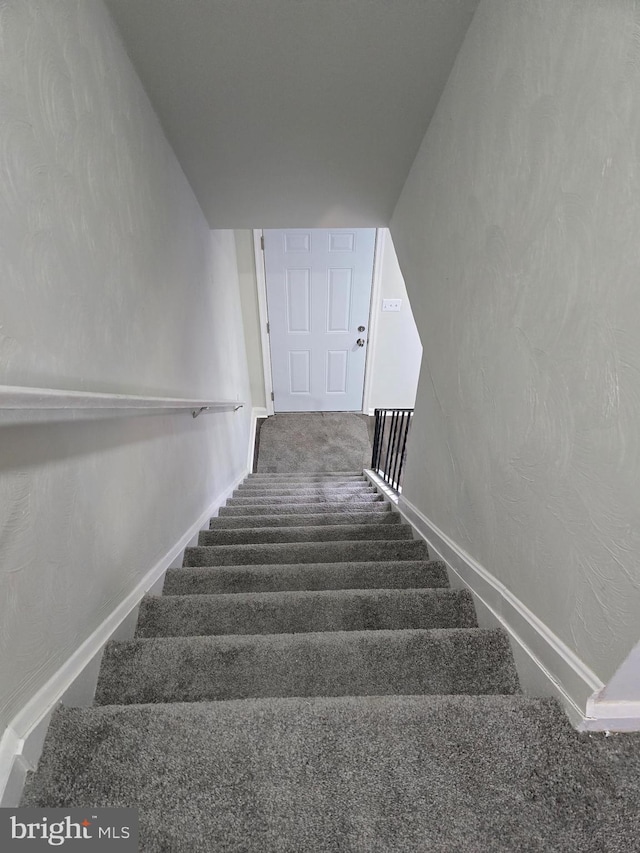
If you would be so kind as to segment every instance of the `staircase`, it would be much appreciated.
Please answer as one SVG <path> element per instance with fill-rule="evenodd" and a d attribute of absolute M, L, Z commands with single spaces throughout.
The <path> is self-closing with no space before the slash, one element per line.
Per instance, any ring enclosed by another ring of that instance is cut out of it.
<path fill-rule="evenodd" d="M 449 588 L 443 564 L 429 560 L 426 546 L 359 473 L 251 475 L 201 535 L 199 545 L 186 550 L 183 568 L 168 570 L 162 595 L 143 599 L 135 639 L 106 645 L 93 708 L 59 708 L 52 719 L 39 769 L 28 779 L 23 806 L 135 806 L 140 809 L 141 851 L 318 851 L 566 851 L 615 850 L 602 835 L 610 817 L 607 797 L 619 797 L 613 781 L 593 787 L 593 774 L 608 772 L 609 756 L 596 741 L 574 733 L 553 701 L 522 697 L 506 636 L 501 631 L 478 628 L 470 594 Z"/>

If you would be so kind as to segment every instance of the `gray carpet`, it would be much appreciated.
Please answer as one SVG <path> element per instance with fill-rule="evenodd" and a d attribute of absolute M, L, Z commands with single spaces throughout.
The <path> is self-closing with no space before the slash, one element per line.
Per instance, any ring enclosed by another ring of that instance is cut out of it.
<path fill-rule="evenodd" d="M 160 637 L 238 634 L 270 634 L 411 629 L 473 627 L 477 625 L 473 603 L 469 593 L 460 594 L 449 589 L 404 589 L 293 591 L 279 592 L 158 596 L 147 596 L 140 609 L 136 637 Z"/>
<path fill-rule="evenodd" d="M 347 413 L 280 413 L 264 420 L 260 432 L 260 445 L 257 473 L 272 472 L 286 473 L 309 472 L 326 472 L 359 471 L 370 466 L 372 447 L 369 421 L 374 420 L 361 414 Z"/>
<path fill-rule="evenodd" d="M 442 588 L 449 584 L 444 564 L 436 561 L 388 561 L 380 560 L 376 562 L 349 562 L 282 565 L 259 565 L 215 568 L 203 567 L 172 569 L 167 572 L 164 589 L 165 595 L 290 591 L 354 589 L 385 589 L 431 587 Z"/>
<path fill-rule="evenodd" d="M 340 524 L 331 526 L 323 525 L 270 527 L 260 526 L 241 529 L 216 529 L 200 532 L 199 537 L 199 546 L 244 544 L 301 542 L 347 540 L 352 542 L 358 540 L 413 540 L 412 531 L 407 525 L 373 524 L 353 524 Z"/>
<path fill-rule="evenodd" d="M 199 546 L 186 549 L 184 561 L 184 566 L 202 566 L 268 564 L 288 563 L 289 564 L 318 562 L 396 560 L 418 560 L 427 558 L 427 550 L 424 543 L 416 540 L 393 540 L 389 541 L 346 541 L 256 544 Z"/>
<path fill-rule="evenodd" d="M 400 518 L 397 513 L 385 512 L 376 514 L 352 512 L 347 509 L 342 512 L 338 512 L 319 514 L 310 513 L 306 514 L 290 514 L 282 515 L 272 514 L 255 516 L 249 523 L 252 529 L 265 527 L 279 529 L 287 527 L 304 527 L 309 533 L 309 526 L 334 526 L 338 525 L 342 527 L 360 525 L 399 525 Z M 239 518 L 223 516 L 211 520 L 210 529 L 215 531 L 247 528 L 248 521 L 245 515 Z"/>
<path fill-rule="evenodd" d="M 640 751 L 637 739 L 592 737 L 576 734 L 554 702 L 516 696 L 397 696 L 253 700 L 214 703 L 123 706 L 60 710 L 52 724 L 39 771 L 31 780 L 23 804 L 55 807 L 136 805 L 140 809 L 142 848 L 147 853 L 421 853 L 632 853 L 638 849 Z"/>
<path fill-rule="evenodd" d="M 251 476 L 200 538 L 201 545 L 186 550 L 183 568 L 168 570 L 162 596 L 146 596 L 141 605 L 135 639 L 106 645 L 93 709 L 59 709 L 52 720 L 38 770 L 28 777 L 23 806 L 133 806 L 140 809 L 141 851 L 148 853 L 463 853 L 626 853 L 639 849 L 640 736 L 578 736 L 555 703 L 522 696 L 506 634 L 478 627 L 470 594 L 449 588 L 444 565 L 430 560 L 425 546 L 354 470 L 354 460 L 338 460 L 348 475 L 275 474 Z"/>
<path fill-rule="evenodd" d="M 390 513 L 390 505 L 382 500 L 374 502 L 364 502 L 328 503 L 319 502 L 309 503 L 288 502 L 275 504 L 269 501 L 266 505 L 258 505 L 254 504 L 230 506 L 228 501 L 226 506 L 220 509 L 220 517 L 239 516 L 243 518 L 250 516 L 257 516 L 264 517 L 266 512 L 270 515 L 279 514 L 318 514 L 325 513 L 334 514 L 338 512 L 359 513 Z"/>
<path fill-rule="evenodd" d="M 317 633 L 238 635 L 152 638 L 109 643 L 105 651 L 96 696 L 96 704 L 118 704 L 211 701 L 257 697 L 474 693 L 479 694 L 498 693 L 511 694 L 519 690 L 506 636 L 499 632 L 479 629 L 439 628 L 430 630 L 394 630 L 330 631 Z"/>

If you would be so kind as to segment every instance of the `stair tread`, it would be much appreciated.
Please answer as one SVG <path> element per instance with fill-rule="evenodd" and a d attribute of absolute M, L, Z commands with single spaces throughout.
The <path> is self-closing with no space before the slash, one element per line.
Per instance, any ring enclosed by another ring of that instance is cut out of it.
<path fill-rule="evenodd" d="M 211 594 L 145 597 L 141 602 L 136 637 L 220 635 L 231 634 L 276 634 L 290 632 L 307 632 L 423 628 L 473 627 L 477 625 L 473 602 L 468 591 L 435 588 L 421 589 L 392 589 L 256 592 L 229 594 Z"/>
<path fill-rule="evenodd" d="M 316 632 L 310 633 L 143 638 L 106 644 L 96 694 L 96 704 L 217 700 L 224 699 L 275 696 L 352 695 L 443 693 L 514 693 L 520 691 L 507 637 L 502 631 L 476 628 L 438 628 L 431 629 Z"/>
<path fill-rule="evenodd" d="M 356 502 L 363 503 L 383 502 L 383 497 L 377 492 L 366 492 L 355 494 L 340 495 L 334 491 L 326 494 L 318 494 L 304 493 L 302 502 L 309 504 L 316 503 L 332 503 L 336 505 L 348 505 Z M 267 505 L 281 503 L 295 503 L 295 494 L 281 494 L 274 496 L 255 495 L 239 496 L 233 496 L 227 500 L 227 506 L 256 505 Z"/>
<path fill-rule="evenodd" d="M 280 591 L 351 588 L 406 587 L 448 587 L 446 568 L 442 562 L 418 560 L 390 561 L 379 560 L 371 562 L 314 563 L 300 564 L 199 567 L 185 567 L 167 570 L 164 588 L 165 594 L 185 594 L 221 592 Z"/>
<path fill-rule="evenodd" d="M 413 538 L 412 529 L 408 524 L 386 525 L 371 524 L 367 525 L 350 524 L 352 525 L 315 526 L 257 527 L 248 526 L 240 529 L 217 529 L 201 531 L 199 535 L 199 546 L 284 543 L 323 541 L 383 540 L 409 540 Z"/>
<path fill-rule="evenodd" d="M 43 807 L 130 806 L 140 809 L 142 849 L 150 853 L 172 850 L 275 851 L 383 850 L 389 853 L 416 851 L 518 850 L 602 852 L 605 837 L 611 851 L 636 849 L 638 795 L 631 768 L 640 762 L 640 740 L 589 737 L 574 731 L 554 701 L 518 696 L 378 696 L 372 697 L 262 699 L 209 703 L 61 708 L 55 713 L 38 771 L 29 777 L 22 805 Z"/>
<path fill-rule="evenodd" d="M 234 490 L 232 497 L 256 496 L 265 497 L 289 496 L 297 498 L 307 496 L 328 495 L 334 495 L 339 499 L 350 496 L 369 495 L 375 494 L 375 490 L 371 486 L 363 484 L 355 486 L 310 486 L 306 485 L 298 487 L 290 485 L 284 486 L 275 485 L 269 486 L 247 486 L 243 485 Z"/>
<path fill-rule="evenodd" d="M 333 513 L 272 515 L 268 514 L 243 517 L 227 516 L 218 516 L 210 520 L 210 529 L 240 529 L 244 527 L 287 527 L 348 525 L 375 524 L 400 524 L 403 520 L 397 512 L 383 513 L 357 513 L 345 512 L 343 513 Z"/>
<path fill-rule="evenodd" d="M 322 503 L 293 503 L 264 506 L 264 504 L 253 506 L 240 505 L 220 507 L 219 517 L 233 516 L 248 517 L 254 514 L 261 515 L 267 512 L 271 514 L 321 514 L 326 513 L 335 514 L 344 509 L 344 504 Z M 362 513 L 386 514 L 392 511 L 391 505 L 383 500 L 376 502 L 369 502 L 353 503 L 347 506 L 349 514 Z"/>
<path fill-rule="evenodd" d="M 278 479 L 282 478 L 299 479 L 312 479 L 316 478 L 323 479 L 329 479 L 345 477 L 348 478 L 354 477 L 355 478 L 366 479 L 362 471 L 347 471 L 345 472 L 310 472 L 272 473 L 256 472 L 249 474 L 247 479 Z"/>
<path fill-rule="evenodd" d="M 305 477 L 309 476 L 313 477 L 318 476 L 322 477 L 359 476 L 364 476 L 362 468 L 356 471 L 351 470 L 341 471 L 335 471 L 331 470 L 323 471 L 314 470 L 310 471 L 301 471 L 297 470 L 292 472 L 284 472 L 280 471 L 276 472 L 262 471 L 255 472 L 249 475 L 251 477 Z"/>
<path fill-rule="evenodd" d="M 254 480 L 245 480 L 238 487 L 238 489 L 246 490 L 253 489 L 263 489 L 269 491 L 274 491 L 280 489 L 291 489 L 300 491 L 311 490 L 319 490 L 330 489 L 352 491 L 363 489 L 369 490 L 374 488 L 372 482 L 362 479 L 342 480 L 337 479 L 327 480 L 279 480 L 277 481 L 264 479 L 264 481 Z"/>
<path fill-rule="evenodd" d="M 381 559 L 428 559 L 426 544 L 418 540 L 379 540 L 374 542 L 345 540 L 344 541 L 280 543 L 203 546 L 190 547 L 185 550 L 184 566 L 243 565 L 265 563 L 295 563 L 318 562 L 363 561 Z"/>

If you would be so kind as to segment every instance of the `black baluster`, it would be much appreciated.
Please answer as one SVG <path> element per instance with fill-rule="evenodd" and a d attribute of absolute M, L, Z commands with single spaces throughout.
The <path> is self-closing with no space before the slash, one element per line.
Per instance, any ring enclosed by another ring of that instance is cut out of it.
<path fill-rule="evenodd" d="M 395 449 L 395 454 L 393 472 L 393 485 L 394 489 L 398 490 L 398 469 L 400 462 L 400 455 L 399 451 L 404 433 L 405 425 L 405 412 L 403 409 L 400 413 L 400 421 L 399 428 L 397 432 L 397 437 Z"/>
<path fill-rule="evenodd" d="M 371 464 L 371 468 L 377 472 L 377 456 L 379 436 L 380 413 L 380 409 L 375 409 L 374 413 L 375 419 Z"/>

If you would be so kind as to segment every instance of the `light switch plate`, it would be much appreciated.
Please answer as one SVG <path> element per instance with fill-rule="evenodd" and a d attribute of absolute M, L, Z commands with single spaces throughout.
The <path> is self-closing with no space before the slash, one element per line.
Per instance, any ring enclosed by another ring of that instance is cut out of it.
<path fill-rule="evenodd" d="M 399 312 L 401 309 L 402 299 L 382 299 L 382 312 Z"/>

